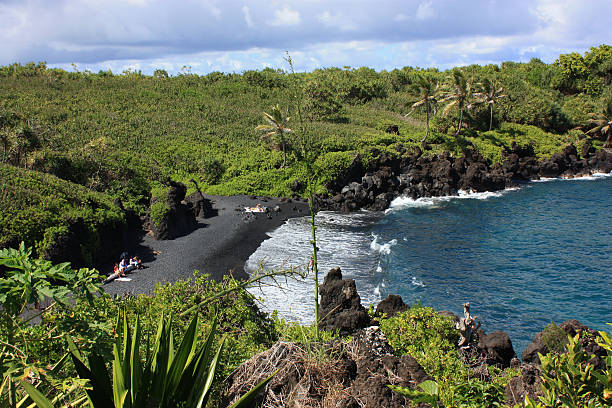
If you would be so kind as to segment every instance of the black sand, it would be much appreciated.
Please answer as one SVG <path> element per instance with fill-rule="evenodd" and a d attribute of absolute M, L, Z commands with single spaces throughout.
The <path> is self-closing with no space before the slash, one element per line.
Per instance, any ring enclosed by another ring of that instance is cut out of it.
<path fill-rule="evenodd" d="M 305 216 L 309 214 L 308 204 L 304 201 L 282 202 L 278 199 L 244 196 L 215 196 L 205 195 L 205 198 L 210 199 L 217 214 L 210 218 L 198 219 L 199 228 L 189 234 L 172 240 L 156 241 L 151 235 L 141 232 L 133 237 L 134 245 L 128 249 L 130 256 L 137 255 L 142 259 L 146 269 L 138 270 L 126 276 L 132 281 L 114 281 L 105 285 L 105 291 L 110 294 L 130 294 L 151 293 L 158 282 L 172 282 L 191 277 L 194 270 L 210 274 L 211 278 L 219 280 L 231 271 L 234 277 L 245 278 L 244 264 L 249 257 L 267 237 L 267 233 L 281 225 L 288 219 L 294 217 Z M 255 207 L 258 203 L 269 209 L 269 213 L 245 213 L 244 207 Z M 280 206 L 280 212 L 272 211 L 275 206 Z"/>

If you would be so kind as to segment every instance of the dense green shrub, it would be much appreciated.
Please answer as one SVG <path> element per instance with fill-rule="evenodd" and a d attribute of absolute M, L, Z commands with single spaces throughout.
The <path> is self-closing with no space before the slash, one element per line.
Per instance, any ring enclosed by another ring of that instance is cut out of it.
<path fill-rule="evenodd" d="M 73 222 L 80 220 L 85 226 L 88 235 L 84 237 L 86 256 L 91 260 L 95 259 L 99 250 L 100 232 L 105 229 L 121 228 L 125 226 L 125 217 L 122 211 L 114 205 L 113 200 L 105 194 L 93 192 L 81 186 L 57 178 L 48 174 L 25 170 L 0 163 L 0 180 L 12 181 L 0 183 L 0 247 L 23 240 L 30 246 L 35 246 L 39 256 L 55 240 L 60 232 L 65 231 Z"/>
<path fill-rule="evenodd" d="M 565 351 L 565 347 L 568 343 L 568 337 L 565 331 L 555 324 L 551 322 L 549 325 L 547 325 L 543 331 L 542 338 L 542 342 L 546 347 L 548 351 L 552 353 L 561 354 Z"/>
<path fill-rule="evenodd" d="M 71 72 L 47 68 L 46 63 L 0 66 L 0 162 L 52 174 L 75 185 L 103 193 L 110 199 L 120 198 L 125 206 L 144 215 L 150 203 L 151 190 L 156 181 L 169 178 L 186 183 L 190 179 L 196 180 L 205 192 L 223 194 L 291 195 L 291 182 L 304 176 L 300 144 L 288 145 L 289 169 L 278 169 L 282 164 L 282 154 L 263 146 L 255 127 L 262 122 L 261 113 L 272 105 L 289 106 L 292 126 L 299 129 L 296 94 L 300 94 L 301 115 L 307 119 L 309 132 L 321 140 L 312 151 L 324 173 L 317 181 L 317 191 L 325 191 L 324 184 L 336 176 L 331 172 L 346 166 L 346 158 L 357 152 L 367 157 L 373 148 L 392 154 L 418 144 L 425 134 L 426 114 L 418 110 L 405 117 L 419 96 L 413 85 L 418 74 L 433 78 L 442 84 L 448 84 L 451 71 L 406 67 L 388 72 L 377 72 L 368 68 L 328 68 L 306 73 L 291 73 L 270 69 L 233 74 L 215 72 L 204 76 L 194 75 L 187 66 L 178 76 L 169 76 L 160 69 L 151 77 L 138 72 Z M 486 106 L 470 101 L 472 108 L 464 113 L 462 138 L 448 137 L 456 125 L 455 108 L 448 117 L 434 116 L 431 121 L 432 129 L 440 133 L 429 140 L 431 149 L 424 153 L 432 156 L 446 150 L 458 156 L 467 148 L 476 148 L 493 161 L 503 160 L 502 151 L 515 138 L 531 143 L 540 157 L 554 153 L 570 139 L 516 126 L 535 125 L 546 132 L 563 133 L 573 126 L 586 126 L 589 112 L 595 112 L 612 81 L 611 47 L 603 45 L 582 55 L 559 56 L 559 63 L 547 65 L 538 60 L 522 63 L 505 62 L 500 65 L 471 65 L 458 69 L 475 88 L 488 80 L 498 84 L 509 97 L 500 100 L 494 110 L 493 122 L 496 133 L 477 133 L 488 129 L 490 113 Z M 18 193 L 18 210 L 0 208 L 16 220 L 20 235 L 30 243 L 41 240 L 48 225 L 28 220 L 42 214 L 42 220 L 51 218 L 41 200 L 22 201 L 27 197 Z M 15 234 L 0 226 L 0 246 L 15 242 Z M 398 125 L 401 137 L 383 135 L 381 124 Z M 12 173 L 0 194 L 7 194 L 18 181 Z M 341 163 L 332 163 L 327 156 L 337 152 Z M 161 203 L 152 211 L 157 217 L 164 213 Z M 451 89 L 442 85 L 439 97 L 443 98 Z"/>
<path fill-rule="evenodd" d="M 503 373 L 493 370 L 493 379 L 489 382 L 484 382 L 477 378 L 472 378 L 456 346 L 459 336 L 453 321 L 449 316 L 441 315 L 431 308 L 418 305 L 413 305 L 409 310 L 391 318 L 381 320 L 380 325 L 390 344 L 398 355 L 408 354 L 415 358 L 428 374 L 434 378 L 438 389 L 436 397 L 444 406 L 461 407 L 491 407 L 501 405 L 504 398 L 504 388 L 510 378 L 517 374 L 513 372 Z M 396 389 L 403 394 L 419 396 L 408 390 Z"/>

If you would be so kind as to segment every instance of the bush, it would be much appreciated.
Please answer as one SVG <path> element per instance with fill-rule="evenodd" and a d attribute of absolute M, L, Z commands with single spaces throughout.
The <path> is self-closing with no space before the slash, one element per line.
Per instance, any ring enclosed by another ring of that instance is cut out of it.
<path fill-rule="evenodd" d="M 415 358 L 428 374 L 435 379 L 437 386 L 436 398 L 445 406 L 462 407 L 491 407 L 500 405 L 504 398 L 504 388 L 510 377 L 517 373 L 511 373 L 507 374 L 493 371 L 494 377 L 489 383 L 471 377 L 456 347 L 459 336 L 452 319 L 448 316 L 439 314 L 432 308 L 413 305 L 408 311 L 401 313 L 394 317 L 381 320 L 380 325 L 390 344 L 398 355 L 408 354 Z M 399 389 L 400 393 L 408 396 L 412 395 L 417 397 L 423 393 L 415 393 L 411 391 Z"/>
<path fill-rule="evenodd" d="M 564 353 L 566 345 L 568 344 L 568 337 L 565 331 L 555 324 L 551 322 L 549 325 L 547 325 L 543 331 L 542 337 L 542 341 L 545 346 L 549 352 L 553 353 L 560 354 Z"/>

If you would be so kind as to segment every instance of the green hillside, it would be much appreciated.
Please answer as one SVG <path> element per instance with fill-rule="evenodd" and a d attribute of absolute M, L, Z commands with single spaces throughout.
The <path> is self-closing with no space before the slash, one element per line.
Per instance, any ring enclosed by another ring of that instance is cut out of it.
<path fill-rule="evenodd" d="M 580 144 L 591 127 L 589 114 L 600 112 L 611 92 L 612 74 L 612 47 L 603 45 L 584 54 L 561 55 L 553 65 L 535 59 L 529 62 L 458 68 L 474 93 L 465 104 L 462 120 L 466 126 L 456 135 L 459 114 L 458 103 L 445 109 L 454 99 L 453 71 L 422 70 L 409 67 L 381 73 L 367 68 L 332 68 L 294 75 L 280 70 L 247 71 L 240 74 L 213 73 L 203 76 L 186 74 L 170 77 L 162 69 L 147 77 L 138 72 L 110 73 L 70 72 L 47 68 L 44 63 L 0 67 L 0 218 L 0 247 L 22 240 L 43 252 L 59 229 L 66 228 L 69 219 L 83 219 L 91 232 L 93 249 L 99 225 L 124 222 L 111 203 L 116 197 L 141 214 L 146 213 L 152 191 L 169 178 L 180 181 L 196 180 L 205 192 L 213 194 L 249 194 L 284 196 L 304 193 L 297 186 L 306 179 L 301 140 L 306 136 L 315 141 L 309 148 L 315 153 L 319 192 L 359 151 L 366 161 L 383 152 L 397 156 L 419 145 L 426 133 L 426 110 L 412 105 L 420 99 L 419 78 L 438 83 L 436 115 L 432 109 L 427 139 L 429 156 L 446 151 L 459 156 L 464 149 L 475 148 L 493 162 L 502 160 L 502 152 L 514 141 L 521 145 L 532 144 L 539 157 L 549 156 L 571 142 Z M 255 129 L 265 122 L 262 113 L 276 105 L 289 110 L 287 167 L 282 167 L 283 155 L 276 144 L 261 140 L 263 133 Z M 503 96 L 493 106 L 493 116 L 482 95 L 487 81 Z M 390 125 L 397 125 L 400 135 L 384 132 Z M 595 147 L 601 147 L 606 138 L 596 134 Z"/>

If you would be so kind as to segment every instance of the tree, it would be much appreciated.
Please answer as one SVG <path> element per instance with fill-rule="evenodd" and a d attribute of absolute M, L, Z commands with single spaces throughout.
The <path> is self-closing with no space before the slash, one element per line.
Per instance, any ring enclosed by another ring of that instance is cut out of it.
<path fill-rule="evenodd" d="M 453 92 L 444 98 L 440 102 L 450 101 L 445 107 L 443 111 L 443 115 L 447 115 L 450 110 L 455 106 L 457 106 L 459 110 L 459 115 L 457 129 L 455 135 L 456 137 L 458 135 L 461 129 L 463 120 L 463 112 L 465 108 L 469 109 L 471 106 L 469 102 L 473 92 L 471 83 L 467 81 L 464 74 L 458 70 L 453 70 Z"/>
<path fill-rule="evenodd" d="M 612 95 L 609 95 L 606 99 L 603 107 L 600 112 L 590 114 L 591 118 L 589 121 L 590 124 L 595 125 L 595 127 L 588 131 L 589 134 L 601 133 L 602 137 L 607 135 L 607 137 L 603 147 L 608 148 L 612 146 Z"/>
<path fill-rule="evenodd" d="M 288 109 L 282 111 L 279 105 L 271 107 L 270 113 L 263 112 L 263 116 L 268 123 L 267 125 L 260 125 L 255 129 L 266 132 L 262 137 L 262 140 L 276 139 L 276 143 L 280 146 L 283 153 L 283 162 L 282 167 L 286 167 L 286 150 L 287 140 L 286 133 L 292 133 L 291 129 L 287 127 L 290 117 L 288 116 Z"/>
<path fill-rule="evenodd" d="M 420 141 L 424 143 L 427 138 L 429 133 L 429 125 L 430 113 L 436 114 L 436 106 L 438 101 L 437 99 L 439 95 L 440 86 L 436 78 L 423 73 L 419 73 L 415 84 L 419 93 L 419 100 L 412 104 L 413 110 L 420 106 L 425 106 L 426 114 L 426 132 L 425 137 Z"/>
<path fill-rule="evenodd" d="M 481 92 L 475 93 L 474 96 L 478 99 L 478 103 L 480 103 L 488 105 L 490 110 L 490 116 L 489 131 L 493 130 L 492 129 L 493 113 L 494 106 L 500 98 L 501 99 L 508 96 L 502 93 L 504 88 L 500 87 L 498 88 L 495 83 L 487 78 L 480 84 L 481 88 Z"/>

